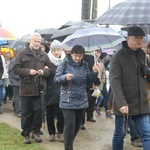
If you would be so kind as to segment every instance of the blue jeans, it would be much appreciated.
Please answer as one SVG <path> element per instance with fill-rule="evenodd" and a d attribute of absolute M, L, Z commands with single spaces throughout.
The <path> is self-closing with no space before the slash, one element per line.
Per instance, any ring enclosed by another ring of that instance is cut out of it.
<path fill-rule="evenodd" d="M 133 117 L 129 117 L 129 126 L 130 130 L 131 142 L 132 142 L 137 139 L 141 139 L 139 132 L 139 130 L 137 126 L 132 118 Z"/>
<path fill-rule="evenodd" d="M 141 114 L 143 115 L 132 116 L 132 118 L 137 126 L 139 130 L 140 135 L 141 135 L 143 147 L 144 150 L 149 150 L 150 146 L 150 118 L 149 114 Z M 115 116 L 115 129 L 112 142 L 112 150 L 123 150 L 124 140 L 126 133 L 125 128 L 126 130 L 126 125 L 124 119 L 124 117 L 122 116 Z"/>
<path fill-rule="evenodd" d="M 103 96 L 101 92 L 101 95 L 97 98 L 96 103 L 99 107 L 104 97 Z"/>

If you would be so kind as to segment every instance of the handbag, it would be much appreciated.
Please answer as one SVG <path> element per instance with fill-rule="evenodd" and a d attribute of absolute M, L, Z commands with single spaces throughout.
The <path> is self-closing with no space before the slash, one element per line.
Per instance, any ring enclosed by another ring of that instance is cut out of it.
<path fill-rule="evenodd" d="M 92 94 L 93 97 L 99 97 L 101 93 L 101 92 L 99 88 L 98 88 L 94 89 L 94 90 Z"/>
<path fill-rule="evenodd" d="M 4 84 L 2 79 L 0 79 L 0 86 L 1 88 Z"/>

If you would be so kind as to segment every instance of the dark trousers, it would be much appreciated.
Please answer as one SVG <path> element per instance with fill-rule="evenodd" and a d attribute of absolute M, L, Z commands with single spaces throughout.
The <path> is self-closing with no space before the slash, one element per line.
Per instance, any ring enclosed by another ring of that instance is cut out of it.
<path fill-rule="evenodd" d="M 48 131 L 50 135 L 52 134 L 56 134 L 55 121 L 55 116 L 57 117 L 57 121 L 56 125 L 58 132 L 58 133 L 62 134 L 63 132 L 64 124 L 64 120 L 62 111 L 59 107 L 59 104 L 54 104 L 50 105 L 47 105 L 46 108 L 46 116 Z"/>
<path fill-rule="evenodd" d="M 21 125 L 22 131 L 23 129 L 22 135 L 24 135 L 23 133 L 26 131 L 31 132 L 29 131 L 39 132 L 40 129 L 42 125 L 42 116 L 41 101 L 40 96 L 22 96 L 21 99 L 22 112 L 21 119 Z"/>
<path fill-rule="evenodd" d="M 13 87 L 10 85 L 7 86 L 5 86 L 6 92 L 4 100 L 5 102 L 7 99 L 8 96 L 10 100 L 13 96 Z"/>
<path fill-rule="evenodd" d="M 81 122 L 81 118 L 83 111 L 83 109 L 77 110 L 63 109 L 64 121 L 64 144 L 65 150 L 73 150 L 73 142 L 79 130 Z"/>
<path fill-rule="evenodd" d="M 21 97 L 19 95 L 19 87 L 17 86 L 13 86 L 13 99 L 14 109 L 17 114 L 20 113 L 21 113 Z"/>
<path fill-rule="evenodd" d="M 93 118 L 93 113 L 95 109 L 95 107 L 96 97 L 93 97 L 91 96 L 93 92 L 94 91 L 89 89 L 91 88 L 87 88 L 87 92 L 88 96 L 89 107 L 87 109 L 87 118 Z"/>

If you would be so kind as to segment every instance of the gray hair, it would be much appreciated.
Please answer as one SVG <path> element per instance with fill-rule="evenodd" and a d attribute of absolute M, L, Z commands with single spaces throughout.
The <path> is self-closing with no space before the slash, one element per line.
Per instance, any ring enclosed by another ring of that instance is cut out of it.
<path fill-rule="evenodd" d="M 36 32 L 35 32 L 31 34 L 30 35 L 29 40 L 33 38 L 35 36 L 42 38 L 40 34 Z"/>

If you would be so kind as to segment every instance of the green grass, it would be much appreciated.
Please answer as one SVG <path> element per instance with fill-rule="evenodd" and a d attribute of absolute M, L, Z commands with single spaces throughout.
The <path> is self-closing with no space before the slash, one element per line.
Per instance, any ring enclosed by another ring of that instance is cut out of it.
<path fill-rule="evenodd" d="M 23 144 L 23 142 L 24 138 L 21 135 L 20 131 L 16 129 L 9 126 L 8 124 L 4 123 L 0 123 L 0 150 L 46 150 L 46 149 L 43 145 L 39 143 L 35 143 L 33 139 L 32 142 L 32 144 Z"/>

